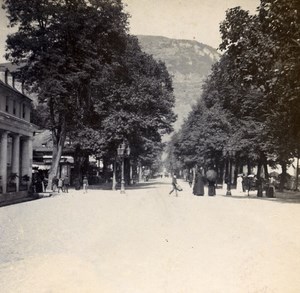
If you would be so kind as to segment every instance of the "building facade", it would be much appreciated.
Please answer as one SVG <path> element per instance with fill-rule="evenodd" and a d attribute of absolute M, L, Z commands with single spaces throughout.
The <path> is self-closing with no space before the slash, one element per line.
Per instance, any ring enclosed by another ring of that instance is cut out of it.
<path fill-rule="evenodd" d="M 28 189 L 31 181 L 32 173 L 32 142 L 35 129 L 34 125 L 30 123 L 32 100 L 25 95 L 22 89 L 22 85 L 16 82 L 8 69 L 4 66 L 0 66 L 0 202 L 7 201 L 28 196 Z"/>

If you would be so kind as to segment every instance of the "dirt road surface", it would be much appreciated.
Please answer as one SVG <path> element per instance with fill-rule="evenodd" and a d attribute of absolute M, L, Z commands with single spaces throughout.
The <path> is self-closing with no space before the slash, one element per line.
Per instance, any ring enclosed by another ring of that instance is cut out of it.
<path fill-rule="evenodd" d="M 179 182 L 184 190 L 176 197 L 167 193 L 171 190 L 170 179 L 153 180 L 128 190 L 125 195 L 117 191 L 91 190 L 85 195 L 80 191 L 71 191 L 70 193 L 0 208 L 0 292 L 41 293 L 83 293 L 87 292 L 120 293 L 217 293 L 270 292 L 283 293 L 300 292 L 300 201 L 288 202 L 284 200 L 248 197 L 242 194 L 225 197 L 223 190 L 217 190 L 217 196 L 193 197 L 191 189 L 186 182 Z"/>

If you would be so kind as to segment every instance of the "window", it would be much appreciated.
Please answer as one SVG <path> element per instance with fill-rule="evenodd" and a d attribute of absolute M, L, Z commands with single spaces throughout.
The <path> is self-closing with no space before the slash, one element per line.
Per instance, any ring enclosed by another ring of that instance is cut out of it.
<path fill-rule="evenodd" d="M 14 99 L 13 104 L 13 115 L 16 115 L 16 102 Z"/>
<path fill-rule="evenodd" d="M 24 103 L 22 106 L 22 118 L 25 119 L 26 115 L 26 107 Z"/>
<path fill-rule="evenodd" d="M 6 97 L 6 102 L 5 111 L 8 112 L 9 112 L 9 99 L 10 98 Z"/>

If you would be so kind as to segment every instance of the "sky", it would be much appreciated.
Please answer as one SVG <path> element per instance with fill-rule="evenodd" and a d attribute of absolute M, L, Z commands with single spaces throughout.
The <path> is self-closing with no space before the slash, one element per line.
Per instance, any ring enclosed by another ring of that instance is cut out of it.
<path fill-rule="evenodd" d="M 225 19 L 225 11 L 230 8 L 240 6 L 244 9 L 254 13 L 256 8 L 259 4 L 259 0 L 123 0 L 126 6 L 125 9 L 131 16 L 129 22 L 130 33 L 137 35 L 148 35 L 163 36 L 171 38 L 182 39 L 195 40 L 213 47 L 217 48 L 220 43 L 219 25 L 221 21 Z M 0 63 L 5 61 L 3 56 L 5 52 L 5 40 L 9 31 L 7 27 L 8 22 L 5 16 L 5 11 L 0 8 Z M 0 0 L 1 6 L 4 0 Z"/>
<path fill-rule="evenodd" d="M 259 0 L 125 0 L 122 2 L 127 4 L 126 10 L 131 14 L 130 23 L 130 30 L 132 34 L 140 34 L 162 36 L 179 39 L 195 40 L 213 47 L 217 48 L 220 43 L 219 25 L 221 21 L 225 19 L 225 13 L 227 9 L 238 6 L 255 14 L 256 8 L 260 2 Z"/>

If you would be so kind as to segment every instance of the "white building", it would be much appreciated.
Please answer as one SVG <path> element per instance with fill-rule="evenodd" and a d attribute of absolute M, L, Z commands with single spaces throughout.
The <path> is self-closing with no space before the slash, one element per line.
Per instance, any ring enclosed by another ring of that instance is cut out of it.
<path fill-rule="evenodd" d="M 32 100 L 26 96 L 22 90 L 21 84 L 16 82 L 6 66 L 0 66 L 0 178 L 0 202 L 12 200 L 28 196 L 28 189 L 32 174 L 32 140 L 35 129 L 34 125 L 30 123 L 31 107 Z"/>

